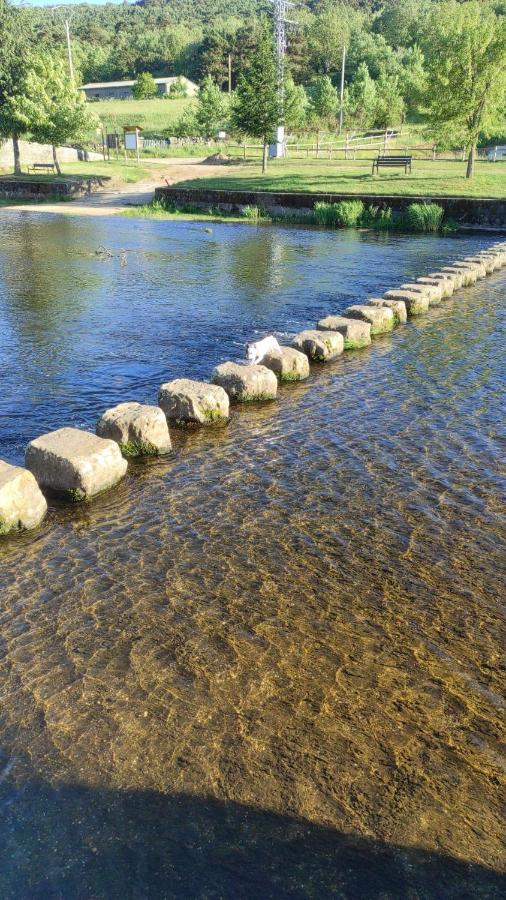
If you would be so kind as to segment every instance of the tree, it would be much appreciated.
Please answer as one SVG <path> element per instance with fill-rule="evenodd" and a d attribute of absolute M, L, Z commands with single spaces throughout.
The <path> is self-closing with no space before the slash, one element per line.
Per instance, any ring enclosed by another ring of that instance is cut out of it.
<path fill-rule="evenodd" d="M 35 141 L 52 144 L 54 163 L 58 174 L 61 174 L 56 148 L 72 139 L 77 139 L 83 136 L 97 124 L 95 118 L 88 108 L 84 94 L 76 89 L 68 74 L 65 63 L 47 54 L 42 54 L 33 60 L 12 102 L 17 118 L 23 123 L 25 131 L 30 132 Z"/>
<path fill-rule="evenodd" d="M 207 139 L 216 137 L 218 131 L 223 127 L 226 116 L 224 99 L 220 90 L 213 82 L 210 76 L 207 76 L 202 83 L 198 96 L 195 114 L 195 119 L 198 131 L 200 135 Z"/>
<path fill-rule="evenodd" d="M 288 77 L 285 82 L 284 95 L 284 124 L 289 131 L 296 131 L 301 129 L 305 126 L 307 119 L 308 102 L 307 95 L 302 85 L 296 85 L 291 77 Z"/>
<path fill-rule="evenodd" d="M 376 83 L 376 108 L 374 118 L 374 124 L 377 128 L 386 129 L 402 122 L 405 108 L 403 98 L 400 90 L 398 77 L 382 73 Z"/>
<path fill-rule="evenodd" d="M 265 173 L 267 166 L 267 154 L 269 142 L 273 136 L 276 126 L 280 124 L 279 107 L 276 86 L 276 69 L 271 36 L 266 29 L 262 35 L 258 48 L 250 57 L 245 69 L 240 75 L 232 108 L 232 123 L 238 132 L 263 140 L 262 172 Z"/>
<path fill-rule="evenodd" d="M 335 126 L 335 121 L 339 99 L 337 91 L 334 87 L 329 76 L 325 75 L 316 78 L 309 87 L 309 94 L 311 117 L 315 122 Z"/>
<path fill-rule="evenodd" d="M 472 178 L 477 145 L 481 135 L 485 135 L 504 122 L 506 90 L 506 17 L 499 9 L 497 14 L 490 3 L 472 2 L 459 3 L 454 0 L 446 0 L 432 10 L 423 44 L 428 76 L 425 101 L 430 120 L 429 132 L 442 146 L 463 145 L 468 151 L 466 178 Z"/>
<path fill-rule="evenodd" d="M 352 120 L 354 125 L 361 130 L 365 130 L 373 125 L 376 113 L 377 105 L 377 94 L 376 85 L 373 79 L 371 78 L 366 64 L 362 63 L 359 67 L 355 78 L 347 94 L 347 106 L 349 115 Z"/>
<path fill-rule="evenodd" d="M 137 100 L 144 99 L 150 99 L 156 97 L 158 94 L 158 89 L 154 77 L 148 72 L 141 72 L 137 77 L 132 90 L 133 97 Z"/>
<path fill-rule="evenodd" d="M 179 76 L 171 83 L 169 90 L 169 94 L 171 98 L 185 98 L 188 94 L 187 87 L 181 76 Z"/>
<path fill-rule="evenodd" d="M 29 28 L 23 10 L 8 6 L 5 0 L 0 0 L 0 136 L 13 138 L 14 174 L 21 175 L 21 168 L 19 146 L 19 136 L 24 132 L 24 122 L 19 117 L 13 102 L 13 98 L 26 71 L 29 57 Z"/>

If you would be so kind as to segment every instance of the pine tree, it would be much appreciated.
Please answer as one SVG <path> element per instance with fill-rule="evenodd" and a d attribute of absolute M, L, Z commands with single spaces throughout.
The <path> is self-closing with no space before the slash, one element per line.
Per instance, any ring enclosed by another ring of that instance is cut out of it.
<path fill-rule="evenodd" d="M 261 140 L 263 145 L 262 173 L 266 172 L 268 145 L 279 122 L 279 106 L 276 85 L 276 70 L 271 35 L 265 30 L 260 40 L 258 48 L 251 56 L 239 79 L 232 109 L 232 122 L 236 130 Z"/>
<path fill-rule="evenodd" d="M 200 87 L 195 114 L 195 119 L 198 131 L 201 135 L 207 139 L 215 138 L 218 132 L 223 125 L 226 116 L 224 99 L 221 91 L 213 82 L 210 76 L 207 76 Z"/>
<path fill-rule="evenodd" d="M 310 86 L 309 91 L 311 113 L 311 117 L 316 123 L 328 125 L 335 128 L 335 123 L 338 104 L 338 94 L 331 81 L 330 77 L 325 75 L 317 77 Z"/>

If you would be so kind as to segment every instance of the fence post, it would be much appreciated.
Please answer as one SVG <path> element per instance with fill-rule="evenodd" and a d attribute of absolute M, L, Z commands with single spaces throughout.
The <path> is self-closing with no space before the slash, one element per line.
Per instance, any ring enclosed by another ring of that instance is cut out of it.
<path fill-rule="evenodd" d="M 243 149 L 243 158 L 245 161 L 246 157 L 246 142 L 244 142 Z"/>

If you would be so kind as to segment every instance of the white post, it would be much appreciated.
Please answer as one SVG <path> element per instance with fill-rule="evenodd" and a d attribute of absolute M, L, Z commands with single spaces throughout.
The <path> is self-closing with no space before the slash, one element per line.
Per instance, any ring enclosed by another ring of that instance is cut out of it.
<path fill-rule="evenodd" d="M 342 66 L 341 71 L 341 80 L 340 103 L 339 130 L 339 134 L 341 134 L 343 125 L 343 117 L 344 95 L 345 64 L 346 58 L 346 48 L 343 44 Z"/>

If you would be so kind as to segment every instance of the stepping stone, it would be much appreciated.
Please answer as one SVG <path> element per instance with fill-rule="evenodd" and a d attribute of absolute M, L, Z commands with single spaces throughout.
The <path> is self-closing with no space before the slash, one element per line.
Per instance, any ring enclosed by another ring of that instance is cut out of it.
<path fill-rule="evenodd" d="M 308 378 L 310 374 L 309 362 L 306 354 L 299 351 L 291 347 L 281 347 L 280 350 L 273 350 L 268 352 L 262 359 L 260 364 L 265 366 L 274 372 L 281 382 L 294 382 L 304 380 Z"/>
<path fill-rule="evenodd" d="M 387 300 L 383 298 L 369 298 L 367 301 L 367 305 L 369 305 L 381 308 L 382 307 L 390 308 L 393 312 L 394 316 L 394 323 L 395 325 L 407 323 L 407 311 L 405 302 L 401 300 Z"/>
<path fill-rule="evenodd" d="M 468 263 L 474 263 L 481 266 L 485 269 L 486 274 L 489 274 L 493 272 L 495 268 L 495 259 L 488 256 L 481 255 L 479 256 L 469 257 L 465 257 L 464 262 Z"/>
<path fill-rule="evenodd" d="M 405 304 L 408 316 L 411 317 L 424 314 L 429 311 L 429 298 L 425 295 L 419 292 L 403 289 L 395 289 L 387 291 L 384 295 L 384 299 L 398 300 L 402 300 Z"/>
<path fill-rule="evenodd" d="M 386 307 L 378 308 L 364 304 L 349 306 L 344 313 L 345 316 L 355 319 L 359 319 L 368 322 L 371 326 L 371 334 L 372 336 L 392 331 L 395 324 L 395 319 L 393 310 Z M 388 299 L 399 299 L 397 298 L 385 298 Z"/>
<path fill-rule="evenodd" d="M 336 331 L 305 330 L 296 335 L 292 342 L 294 348 L 304 353 L 312 362 L 328 362 L 336 359 L 344 351 L 344 340 L 343 336 L 340 332 Z"/>
<path fill-rule="evenodd" d="M 483 263 L 468 258 L 464 258 L 463 260 L 455 263 L 455 265 L 461 265 L 466 266 L 470 268 L 474 268 L 476 272 L 478 280 L 486 277 L 487 273 L 486 269 Z"/>
<path fill-rule="evenodd" d="M 229 418 L 229 398 L 224 388 L 214 384 L 181 378 L 162 384 L 159 390 L 158 403 L 168 420 L 177 424 L 213 425 L 226 423 Z"/>
<path fill-rule="evenodd" d="M 99 437 L 111 439 L 119 444 L 121 451 L 125 456 L 162 455 L 169 452 L 171 448 L 171 442 L 166 418 L 162 410 L 157 406 L 144 405 L 136 402 L 127 402 L 118 405 L 104 412 L 96 425 L 96 433 Z"/>
<path fill-rule="evenodd" d="M 330 315 L 318 321 L 317 326 L 317 330 L 339 332 L 344 337 L 344 350 L 360 349 L 371 345 L 371 326 L 369 322 L 348 318 L 338 315 Z"/>
<path fill-rule="evenodd" d="M 40 436 L 29 443 L 26 453 L 26 466 L 32 472 L 41 488 L 51 490 L 64 498 L 75 502 L 90 498 L 114 486 L 127 472 L 127 464 L 116 442 L 76 428 L 66 427 Z"/>
<path fill-rule="evenodd" d="M 278 381 L 273 371 L 262 365 L 254 364 L 242 364 L 231 362 L 225 362 L 214 369 L 212 376 L 213 383 L 222 387 L 226 392 L 231 400 L 237 402 L 274 400 L 277 395 Z"/>
<path fill-rule="evenodd" d="M 499 252 L 485 251 L 477 255 L 481 261 L 482 260 L 489 261 L 493 268 L 489 271 L 495 271 L 499 270 L 503 267 L 505 259 L 506 254 Z"/>
<path fill-rule="evenodd" d="M 443 299 L 447 299 L 452 296 L 456 287 L 456 279 L 446 272 L 437 272 L 435 273 L 430 273 L 427 277 L 432 280 L 441 284 L 442 288 L 442 295 Z"/>
<path fill-rule="evenodd" d="M 12 465 L 0 460 L 0 536 L 14 532 L 32 529 L 38 526 L 45 516 L 47 509 L 47 503 L 32 473 L 26 469 Z"/>
<path fill-rule="evenodd" d="M 439 279 L 429 276 L 424 276 L 416 279 L 416 283 L 421 285 L 423 287 L 435 288 L 438 292 L 438 302 L 448 298 L 448 286 L 445 279 Z M 429 301 L 432 303 L 435 301 Z"/>
<path fill-rule="evenodd" d="M 454 279 L 455 285 L 455 289 L 460 289 L 468 284 L 467 272 L 453 266 L 446 266 L 441 269 L 441 274 L 445 275 L 447 274 Z"/>
<path fill-rule="evenodd" d="M 477 267 L 470 264 L 458 263 L 454 263 L 451 268 L 452 270 L 461 272 L 463 279 L 463 286 L 470 286 L 475 284 L 478 279 L 478 274 Z M 449 267 L 445 267 L 444 271 L 446 271 Z"/>
<path fill-rule="evenodd" d="M 401 285 L 401 289 L 411 290 L 412 291 L 421 293 L 429 298 L 429 305 L 436 305 L 440 303 L 442 299 L 442 290 L 439 285 L 435 286 L 415 282 Z"/>

